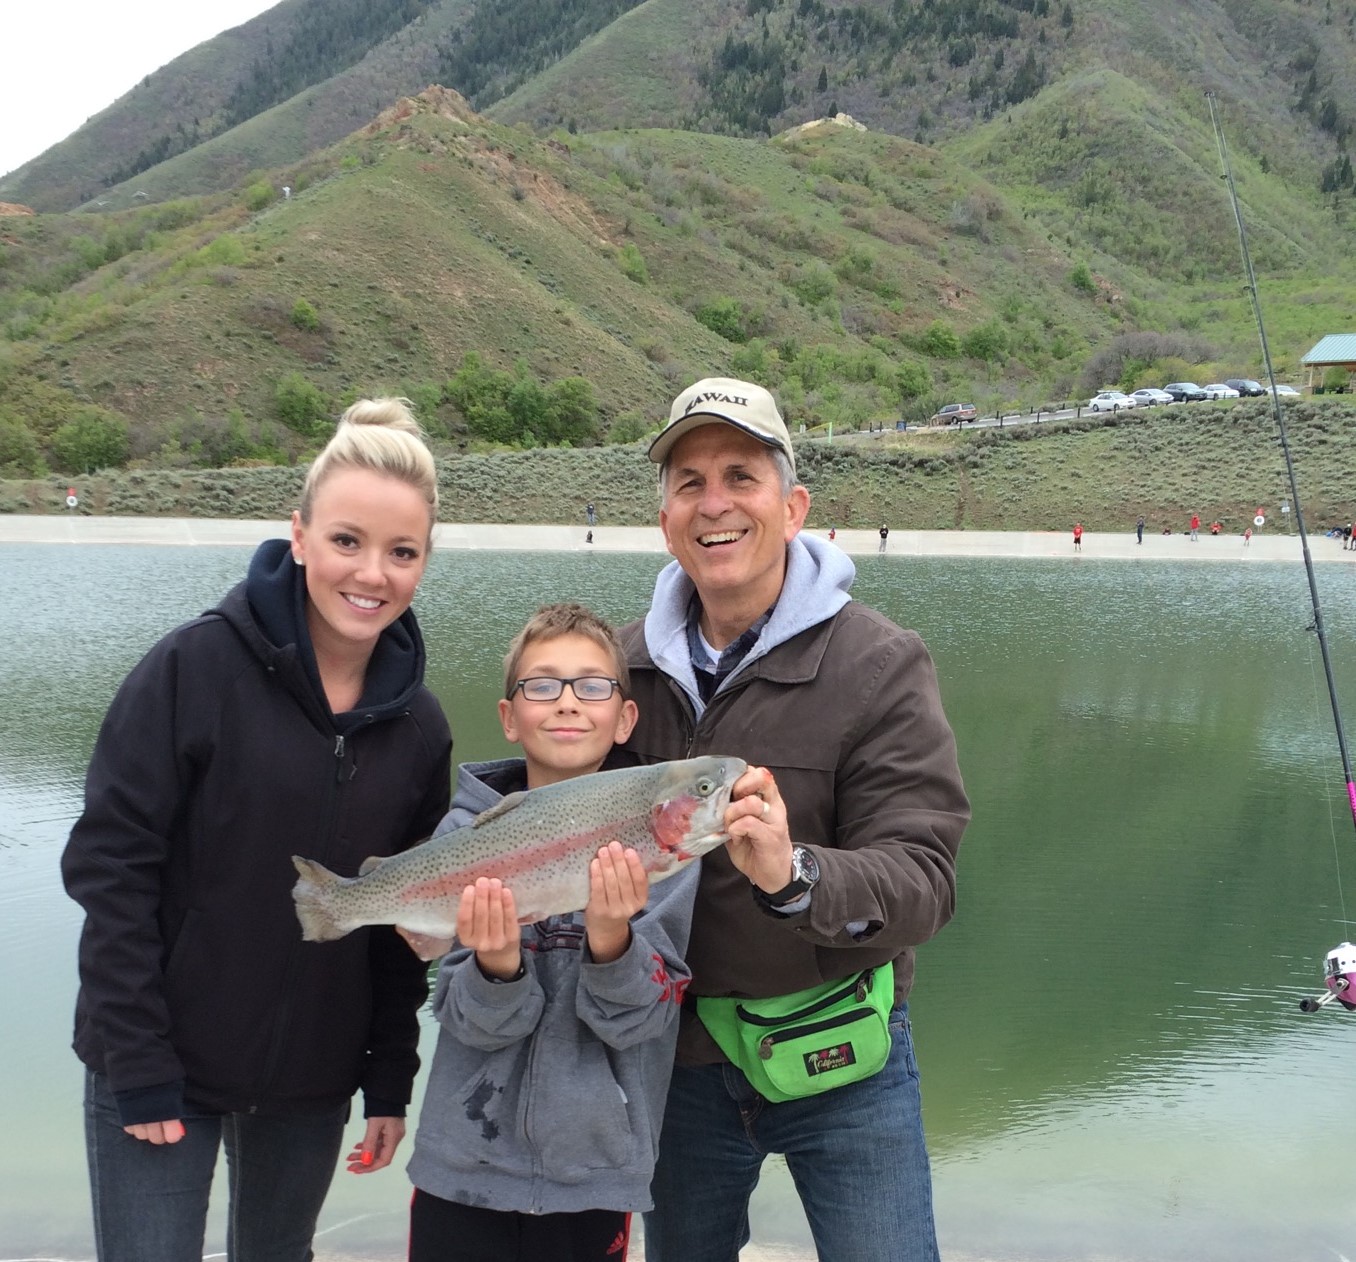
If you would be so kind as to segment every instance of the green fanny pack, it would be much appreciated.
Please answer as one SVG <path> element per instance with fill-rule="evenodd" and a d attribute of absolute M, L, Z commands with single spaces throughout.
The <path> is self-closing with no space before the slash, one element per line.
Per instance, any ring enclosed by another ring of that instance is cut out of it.
<path fill-rule="evenodd" d="M 722 1051 L 745 1075 L 755 1089 L 769 1101 L 781 1102 L 810 1096 L 868 1078 L 883 1069 L 892 1046 L 888 1020 L 893 1001 L 893 963 L 887 963 L 858 974 L 787 995 L 758 1000 L 727 998 L 696 997 L 697 1015 Z"/>

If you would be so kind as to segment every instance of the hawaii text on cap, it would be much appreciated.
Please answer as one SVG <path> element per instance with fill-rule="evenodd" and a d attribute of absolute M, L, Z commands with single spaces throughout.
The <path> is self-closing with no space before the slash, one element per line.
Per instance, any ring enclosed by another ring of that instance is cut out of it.
<path fill-rule="evenodd" d="M 770 392 L 755 384 L 728 378 L 708 378 L 697 382 L 677 397 L 672 406 L 668 423 L 651 444 L 648 454 L 651 461 L 662 464 L 675 442 L 690 430 L 715 422 L 728 423 L 767 445 L 781 450 L 795 468 L 794 454 L 786 425 Z"/>

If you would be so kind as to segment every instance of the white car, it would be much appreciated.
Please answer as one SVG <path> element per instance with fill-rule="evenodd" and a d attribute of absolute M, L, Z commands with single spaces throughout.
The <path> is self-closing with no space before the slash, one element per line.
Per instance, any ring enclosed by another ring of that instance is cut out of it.
<path fill-rule="evenodd" d="M 1292 386 L 1278 383 L 1274 389 L 1275 396 L 1279 398 L 1297 398 L 1302 397 L 1301 392 Z"/>
<path fill-rule="evenodd" d="M 1114 390 L 1105 390 L 1100 392 L 1089 401 L 1088 409 L 1093 412 L 1115 411 L 1134 408 L 1137 400 L 1122 392 Z"/>
<path fill-rule="evenodd" d="M 1215 400 L 1224 399 L 1235 399 L 1241 397 L 1238 390 L 1221 382 L 1208 384 L 1203 387 L 1207 399 Z"/>
<path fill-rule="evenodd" d="M 1132 393 L 1130 397 L 1134 400 L 1137 406 L 1149 406 L 1173 403 L 1173 396 L 1166 391 L 1155 388 L 1143 388 Z"/>

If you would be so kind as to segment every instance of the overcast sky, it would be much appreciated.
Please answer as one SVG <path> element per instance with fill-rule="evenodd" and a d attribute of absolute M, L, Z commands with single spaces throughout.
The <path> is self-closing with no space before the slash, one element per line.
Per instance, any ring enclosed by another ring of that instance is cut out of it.
<path fill-rule="evenodd" d="M 8 173 L 70 134 L 152 72 L 194 46 L 274 6 L 277 0 L 127 0 L 119 5 L 102 0 L 8 0 L 0 26 L 0 43 L 5 48 L 0 76 L 0 174 Z"/>

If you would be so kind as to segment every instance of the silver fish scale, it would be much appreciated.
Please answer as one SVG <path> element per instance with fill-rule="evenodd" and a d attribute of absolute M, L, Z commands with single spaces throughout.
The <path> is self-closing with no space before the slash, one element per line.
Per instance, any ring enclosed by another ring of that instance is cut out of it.
<path fill-rule="evenodd" d="M 481 876 L 499 877 L 512 891 L 523 922 L 583 909 L 589 894 L 589 863 L 600 847 L 615 839 L 636 850 L 653 882 L 673 874 L 687 863 L 728 840 L 722 820 L 732 786 L 747 767 L 741 759 L 707 755 L 700 758 L 591 774 L 509 797 L 468 826 L 436 836 L 352 879 L 338 878 L 313 864 L 299 864 L 304 873 L 294 892 L 307 939 L 333 938 L 364 924 L 396 923 L 416 932 L 451 937 L 461 890 Z M 316 914 L 328 923 L 316 929 Z"/>

